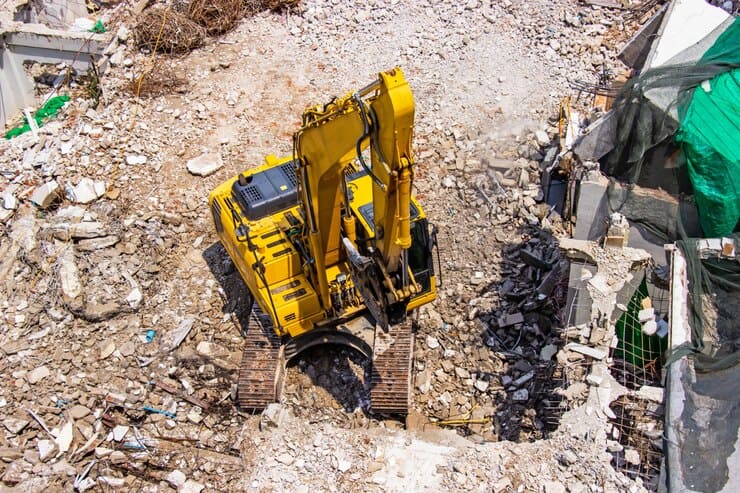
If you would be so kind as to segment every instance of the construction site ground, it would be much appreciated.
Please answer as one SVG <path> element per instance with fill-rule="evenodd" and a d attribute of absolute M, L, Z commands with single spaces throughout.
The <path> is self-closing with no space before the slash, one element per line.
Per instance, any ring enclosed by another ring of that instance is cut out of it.
<path fill-rule="evenodd" d="M 40 129 L 0 143 L 0 188 L 16 197 L 17 208 L 3 210 L 0 268 L 0 365 L 4 378 L 0 390 L 0 478 L 3 491 L 163 491 L 480 491 L 597 492 L 642 491 L 650 485 L 615 470 L 605 417 L 595 408 L 570 417 L 562 400 L 580 402 L 576 390 L 564 396 L 560 358 L 568 262 L 561 258 L 555 239 L 569 230 L 541 199 L 540 164 L 556 135 L 559 104 L 564 95 L 578 96 L 567 81 L 598 81 L 606 69 L 619 70 L 615 52 L 639 25 L 632 12 L 573 0 L 502 2 L 432 0 L 347 2 L 304 0 L 299 10 L 265 11 L 241 20 L 233 30 L 184 55 L 150 54 L 137 48 L 133 33 L 137 17 L 128 1 L 103 10 L 120 45 L 99 81 L 103 93 L 96 109 L 79 86 L 63 111 Z M 413 409 L 407 421 L 372 414 L 368 407 L 367 362 L 346 348 L 321 348 L 310 351 L 288 368 L 283 402 L 263 416 L 238 413 L 233 394 L 243 341 L 240 327 L 247 292 L 216 236 L 207 203 L 208 192 L 228 178 L 263 161 L 265 154 L 289 155 L 302 110 L 365 85 L 381 71 L 397 65 L 404 69 L 416 99 L 415 194 L 439 229 L 441 268 L 439 300 L 418 312 Z M 33 192 L 54 179 L 62 197 L 44 208 L 30 203 Z M 562 271 L 543 300 L 536 290 L 554 264 Z M 204 163 L 218 169 L 205 177 L 191 173 Z M 139 98 L 134 80 L 145 74 Z M 83 203 L 91 179 L 94 197 Z"/>

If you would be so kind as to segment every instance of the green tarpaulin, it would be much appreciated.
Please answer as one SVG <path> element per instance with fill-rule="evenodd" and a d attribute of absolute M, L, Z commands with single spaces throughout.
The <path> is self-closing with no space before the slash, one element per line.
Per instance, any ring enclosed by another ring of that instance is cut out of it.
<path fill-rule="evenodd" d="M 704 82 L 695 88 L 688 103 L 679 108 L 680 125 L 674 140 L 679 144 L 687 162 L 689 176 L 693 187 L 702 228 L 706 237 L 719 237 L 728 235 L 737 229 L 740 218 L 740 68 L 732 68 L 740 59 L 740 19 L 735 19 L 734 23 L 724 32 L 702 58 L 702 62 L 727 63 L 728 70 Z"/>
<path fill-rule="evenodd" d="M 51 97 L 41 108 L 34 113 L 33 117 L 37 125 L 40 127 L 45 120 L 57 114 L 67 101 L 69 101 L 70 97 L 66 95 Z M 10 139 L 18 135 L 20 135 L 30 130 L 30 126 L 28 122 L 18 127 L 12 129 L 5 134 L 6 139 Z"/>

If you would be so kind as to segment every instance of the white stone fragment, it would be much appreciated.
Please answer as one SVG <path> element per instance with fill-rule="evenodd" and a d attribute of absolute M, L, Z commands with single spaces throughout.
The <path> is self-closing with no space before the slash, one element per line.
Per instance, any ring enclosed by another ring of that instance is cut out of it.
<path fill-rule="evenodd" d="M 67 187 L 68 194 L 71 200 L 77 203 L 83 204 L 87 204 L 95 200 L 105 194 L 106 186 L 104 182 L 100 181 L 94 181 L 89 178 L 84 178 L 74 187 Z"/>
<path fill-rule="evenodd" d="M 195 158 L 191 159 L 187 162 L 187 170 L 192 174 L 205 177 L 211 175 L 221 168 L 224 164 L 220 154 L 218 153 L 205 153 Z"/>
<path fill-rule="evenodd" d="M 119 442 L 125 437 L 129 430 L 129 426 L 122 425 L 118 425 L 113 428 L 112 432 L 112 437 L 114 441 Z"/>
<path fill-rule="evenodd" d="M 59 196 L 59 191 L 60 187 L 56 181 L 50 181 L 36 188 L 30 198 L 31 202 L 41 209 L 48 208 Z"/>
<path fill-rule="evenodd" d="M 128 303 L 131 308 L 136 309 L 139 307 L 143 298 L 143 295 L 140 289 L 137 287 L 132 290 L 126 298 L 126 302 Z"/>
<path fill-rule="evenodd" d="M 44 462 L 52 457 L 56 451 L 56 444 L 51 440 L 46 439 L 42 439 L 37 441 L 37 446 L 39 454 L 39 459 Z"/>
<path fill-rule="evenodd" d="M 179 489 L 185 483 L 187 479 L 185 474 L 181 470 L 175 469 L 167 475 L 165 479 L 169 483 L 174 487 Z"/>
<path fill-rule="evenodd" d="M 36 368 L 27 374 L 27 379 L 30 384 L 35 384 L 42 380 L 50 375 L 50 370 L 45 366 L 41 366 Z"/>
<path fill-rule="evenodd" d="M 426 339 L 426 343 L 429 349 L 435 349 L 439 347 L 440 346 L 439 342 L 437 338 L 431 335 L 428 335 Z"/>
<path fill-rule="evenodd" d="M 126 162 L 127 164 L 132 166 L 145 164 L 147 161 L 147 157 L 143 155 L 127 155 L 126 158 Z"/>
<path fill-rule="evenodd" d="M 199 493 L 206 487 L 200 483 L 193 480 L 188 480 L 178 489 L 178 493 Z"/>

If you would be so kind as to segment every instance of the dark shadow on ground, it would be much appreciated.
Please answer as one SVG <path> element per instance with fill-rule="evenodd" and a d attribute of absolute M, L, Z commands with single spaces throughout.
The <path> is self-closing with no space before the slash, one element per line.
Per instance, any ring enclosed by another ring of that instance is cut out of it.
<path fill-rule="evenodd" d="M 547 437 L 549 433 L 557 428 L 563 409 L 561 405 L 562 397 L 553 391 L 564 383 L 564 376 L 554 356 L 555 352 L 564 344 L 559 329 L 563 327 L 569 265 L 559 251 L 557 241 L 550 232 L 530 224 L 518 228 L 519 242 L 503 245 L 500 272 L 501 282 L 487 284 L 484 290 L 498 292 L 498 302 L 488 311 L 481 311 L 476 316 L 480 322 L 482 342 L 505 364 L 506 374 L 500 376 L 505 391 L 496 394 L 493 404 L 495 410 L 494 425 L 498 439 L 513 441 L 531 441 Z M 551 352 L 549 359 L 541 356 L 544 347 L 547 354 Z"/>
<path fill-rule="evenodd" d="M 224 298 L 223 313 L 235 313 L 240 324 L 240 331 L 244 334 L 248 326 L 248 320 L 251 307 L 251 296 L 245 284 L 231 259 L 223 246 L 219 241 L 206 248 L 202 255 L 211 272 L 220 285 Z"/>
<path fill-rule="evenodd" d="M 290 369 L 284 399 L 288 400 L 293 399 L 304 409 L 308 410 L 333 406 L 331 402 L 326 401 L 327 397 L 331 398 L 340 409 L 347 413 L 354 413 L 359 407 L 365 415 L 369 417 L 370 390 L 365 384 L 369 379 L 370 372 L 369 361 L 359 352 L 346 346 L 325 344 L 307 349 L 294 359 L 289 365 Z M 319 387 L 325 390 L 327 395 L 322 395 L 313 387 Z"/>
<path fill-rule="evenodd" d="M 370 369 L 368 360 L 360 353 L 348 347 L 335 345 L 322 345 L 304 351 L 287 366 L 295 368 L 306 376 L 311 385 L 323 388 L 345 412 L 352 413 L 359 407 L 369 417 L 369 391 L 364 382 L 368 382 Z M 222 290 L 224 303 L 221 309 L 223 313 L 234 313 L 238 322 L 240 333 L 245 334 L 249 331 L 252 297 L 240 274 L 221 243 L 216 242 L 204 250 L 202 256 Z M 306 407 L 311 408 L 312 404 L 305 396 L 317 393 L 308 386 L 302 386 L 291 394 L 287 381 L 282 400 L 291 398 L 299 400 L 295 405 L 296 410 Z M 272 330 L 268 315 L 262 314 L 261 318 L 264 330 Z M 362 369 L 363 375 L 358 377 L 350 366 L 350 362 Z M 331 405 L 327 401 L 323 405 Z"/>

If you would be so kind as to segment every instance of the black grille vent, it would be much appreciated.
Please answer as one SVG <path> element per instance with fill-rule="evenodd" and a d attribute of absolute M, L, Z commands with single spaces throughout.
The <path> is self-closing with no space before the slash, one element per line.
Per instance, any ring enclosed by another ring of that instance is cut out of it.
<path fill-rule="evenodd" d="M 281 165 L 280 168 L 285 177 L 289 182 L 293 188 L 297 187 L 296 170 L 295 164 L 292 160 L 291 162 Z"/>
<path fill-rule="evenodd" d="M 256 186 L 251 185 L 246 187 L 242 189 L 242 192 L 246 198 L 248 202 L 252 202 L 261 200 L 265 197 Z"/>
<path fill-rule="evenodd" d="M 235 181 L 232 187 L 233 196 L 238 203 L 245 216 L 250 220 L 256 220 L 293 206 L 298 202 L 296 187 L 297 181 L 293 161 L 249 175 L 243 175 Z"/>
<path fill-rule="evenodd" d="M 222 222 L 221 217 L 221 207 L 218 200 L 214 200 L 211 206 L 212 214 L 214 222 L 217 232 L 221 233 L 224 231 Z"/>
<path fill-rule="evenodd" d="M 286 315 L 285 314 L 284 319 L 287 323 L 288 322 L 295 320 L 297 318 L 295 313 L 291 313 Z"/>

